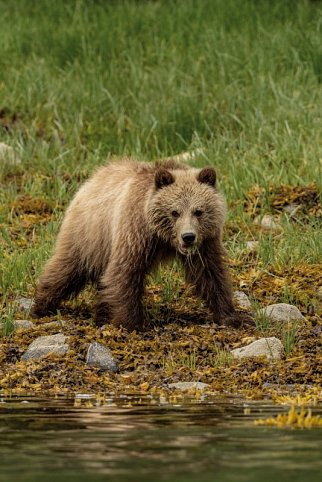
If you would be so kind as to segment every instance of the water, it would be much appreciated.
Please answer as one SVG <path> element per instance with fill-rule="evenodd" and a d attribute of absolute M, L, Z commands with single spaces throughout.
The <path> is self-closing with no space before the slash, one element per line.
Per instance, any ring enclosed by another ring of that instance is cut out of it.
<path fill-rule="evenodd" d="M 130 396 L 110 399 L 107 406 L 88 408 L 75 406 L 75 399 L 58 398 L 54 399 L 24 397 L 8 399 L 0 397 L 0 482 L 80 482 L 91 481 L 176 482 L 251 481 L 271 482 L 275 478 L 282 481 L 307 482 L 322 480 L 322 429 L 284 430 L 254 425 L 253 420 L 265 416 L 271 416 L 277 413 L 277 406 L 261 403 L 243 402 L 236 399 L 213 398 L 202 400 L 187 400 L 182 404 L 156 401 L 147 397 Z"/>

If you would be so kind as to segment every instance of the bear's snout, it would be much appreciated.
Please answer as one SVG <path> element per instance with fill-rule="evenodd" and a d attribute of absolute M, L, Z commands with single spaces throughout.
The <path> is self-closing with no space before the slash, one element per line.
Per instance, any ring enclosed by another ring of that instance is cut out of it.
<path fill-rule="evenodd" d="M 196 238 L 196 235 L 192 232 L 182 233 L 181 237 L 183 241 L 186 245 L 191 245 L 195 242 Z"/>

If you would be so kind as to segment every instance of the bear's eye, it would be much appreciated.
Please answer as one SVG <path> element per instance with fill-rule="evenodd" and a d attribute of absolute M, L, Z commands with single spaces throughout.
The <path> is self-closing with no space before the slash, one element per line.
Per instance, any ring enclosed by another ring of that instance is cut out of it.
<path fill-rule="evenodd" d="M 180 215 L 178 211 L 174 210 L 171 212 L 171 214 L 174 218 L 178 218 Z"/>
<path fill-rule="evenodd" d="M 200 209 L 198 209 L 194 211 L 194 215 L 197 217 L 201 217 L 203 213 L 204 212 Z"/>

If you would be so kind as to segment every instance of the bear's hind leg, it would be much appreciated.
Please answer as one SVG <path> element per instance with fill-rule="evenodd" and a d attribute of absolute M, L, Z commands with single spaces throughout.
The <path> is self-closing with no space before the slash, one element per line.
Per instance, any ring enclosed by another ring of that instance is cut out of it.
<path fill-rule="evenodd" d="M 44 273 L 40 278 L 37 285 L 34 305 L 32 311 L 34 315 L 40 317 L 55 312 L 62 300 L 77 294 L 83 288 L 86 283 L 87 279 L 85 271 L 80 262 L 79 258 L 70 252 L 64 253 L 56 254 L 49 260 L 45 267 Z"/>

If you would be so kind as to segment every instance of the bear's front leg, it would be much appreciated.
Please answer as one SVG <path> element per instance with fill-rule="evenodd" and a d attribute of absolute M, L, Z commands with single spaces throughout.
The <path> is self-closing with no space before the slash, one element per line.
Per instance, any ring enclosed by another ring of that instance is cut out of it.
<path fill-rule="evenodd" d="M 115 261 L 109 265 L 100 281 L 99 300 L 96 311 L 96 321 L 99 326 L 109 321 L 117 326 L 122 326 L 130 330 L 140 330 L 143 325 L 143 316 L 142 299 L 144 288 L 144 274 L 138 269 L 134 269 L 133 263 L 131 264 L 125 263 L 125 264 Z"/>
<path fill-rule="evenodd" d="M 214 321 L 219 324 L 224 324 L 237 327 L 241 326 L 244 321 L 249 321 L 249 317 L 245 314 L 236 311 L 233 304 L 231 284 L 229 274 L 224 261 L 224 252 L 219 242 L 215 243 L 212 239 L 212 242 L 204 243 L 203 249 L 184 260 L 186 279 L 194 288 L 197 295 L 204 300 L 207 306 L 213 314 Z"/>

